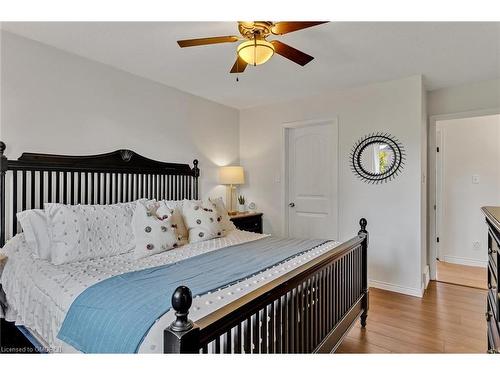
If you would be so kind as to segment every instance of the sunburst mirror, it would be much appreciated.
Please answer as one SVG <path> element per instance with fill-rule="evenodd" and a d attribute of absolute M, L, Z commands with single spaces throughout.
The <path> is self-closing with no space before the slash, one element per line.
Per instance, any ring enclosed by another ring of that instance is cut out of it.
<path fill-rule="evenodd" d="M 353 147 L 350 156 L 350 162 L 353 173 L 363 181 L 369 183 L 381 183 L 390 181 L 395 178 L 400 174 L 405 163 L 405 153 L 403 145 L 394 137 L 387 133 L 375 133 L 366 136 L 357 141 Z"/>

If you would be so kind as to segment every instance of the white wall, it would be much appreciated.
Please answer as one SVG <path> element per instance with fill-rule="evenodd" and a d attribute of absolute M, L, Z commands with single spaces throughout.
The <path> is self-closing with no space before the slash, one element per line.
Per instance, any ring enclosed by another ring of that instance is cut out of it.
<path fill-rule="evenodd" d="M 448 114 L 486 109 L 496 108 L 500 108 L 500 79 L 483 81 L 460 86 L 441 89 L 428 92 L 427 99 L 428 115 L 433 115 Z"/>
<path fill-rule="evenodd" d="M 442 178 L 442 211 L 440 237 L 440 259 L 449 262 L 478 266 L 487 264 L 486 243 L 484 217 L 480 210 L 481 206 L 490 205 L 499 206 L 500 200 L 500 115 L 438 121 L 436 126 L 441 132 L 442 142 L 440 146 L 442 165 L 440 171 Z M 479 184 L 474 184 L 472 180 L 473 175 L 479 176 Z M 474 242 L 479 242 L 478 248 L 473 247 Z"/>
<path fill-rule="evenodd" d="M 217 187 L 217 166 L 239 162 L 239 115 L 237 110 L 200 98 L 166 86 L 7 32 L 2 31 L 1 52 L 1 100 L 0 137 L 7 145 L 7 157 L 16 159 L 23 152 L 39 152 L 69 154 L 92 154 L 112 151 L 121 148 L 128 148 L 148 157 L 165 161 L 191 163 L 194 158 L 199 158 L 202 175 L 200 188 L 203 195 L 224 195 L 223 187 Z"/>
<path fill-rule="evenodd" d="M 0 141 L 2 138 L 2 128 L 1 124 L 2 112 L 2 104 L 1 106 L 3 94 L 2 83 L 2 81 L 3 83 L 1 71 L 2 73 L 2 55 L 3 37 L 3 33 L 0 29 Z M 1 28 L 2 24 L 0 21 L 0 26 Z"/>
<path fill-rule="evenodd" d="M 369 277 L 373 285 L 416 295 L 421 294 L 422 266 L 422 222 L 422 191 L 421 175 L 425 169 L 422 165 L 423 104 L 422 81 L 420 75 L 400 80 L 380 83 L 300 100 L 242 110 L 240 114 L 240 159 L 247 172 L 247 183 L 242 190 L 250 201 L 255 201 L 259 210 L 264 211 L 264 230 L 279 235 L 283 233 L 282 211 L 283 207 L 281 177 L 282 155 L 282 124 L 286 122 L 320 119 L 330 119 L 338 117 L 340 152 L 339 181 L 340 239 L 344 240 L 353 236 L 359 230 L 358 221 L 362 216 L 368 219 L 370 235 L 369 260 Z M 402 175 L 387 184 L 372 185 L 362 182 L 353 175 L 348 165 L 348 155 L 354 142 L 364 135 L 377 131 L 387 131 L 399 139 L 404 145 L 408 156 Z"/>

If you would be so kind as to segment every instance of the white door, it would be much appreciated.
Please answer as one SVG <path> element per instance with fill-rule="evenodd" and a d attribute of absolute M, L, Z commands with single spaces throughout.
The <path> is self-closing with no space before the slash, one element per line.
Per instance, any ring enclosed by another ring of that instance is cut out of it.
<path fill-rule="evenodd" d="M 338 235 L 338 131 L 336 122 L 287 129 L 287 175 L 288 233 L 289 237 L 304 238 L 314 238 L 337 239 Z"/>

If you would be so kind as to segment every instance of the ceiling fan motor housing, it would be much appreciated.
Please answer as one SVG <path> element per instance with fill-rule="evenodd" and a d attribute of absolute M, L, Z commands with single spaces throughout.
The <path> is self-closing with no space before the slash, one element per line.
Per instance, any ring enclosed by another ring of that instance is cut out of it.
<path fill-rule="evenodd" d="M 250 22 L 242 21 L 238 21 L 238 28 L 241 35 L 245 38 L 250 40 L 255 39 L 263 39 L 267 37 L 272 33 L 271 29 L 274 23 L 269 21 L 256 21 Z"/>

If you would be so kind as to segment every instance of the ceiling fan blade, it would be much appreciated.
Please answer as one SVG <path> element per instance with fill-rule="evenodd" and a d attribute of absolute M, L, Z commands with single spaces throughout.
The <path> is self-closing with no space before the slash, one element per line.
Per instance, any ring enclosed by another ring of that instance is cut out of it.
<path fill-rule="evenodd" d="M 277 40 L 271 41 L 275 49 L 275 53 L 276 53 L 302 66 L 306 65 L 315 58 L 311 56 Z"/>
<path fill-rule="evenodd" d="M 230 73 L 240 73 L 244 72 L 245 69 L 248 64 L 242 59 L 238 56 L 236 61 L 231 69 Z"/>
<path fill-rule="evenodd" d="M 223 43 L 231 43 L 240 40 L 240 38 L 236 36 L 220 36 L 218 37 L 201 38 L 195 39 L 181 40 L 177 41 L 180 47 L 185 48 L 183 47 L 188 47 L 204 45 Z"/>
<path fill-rule="evenodd" d="M 296 21 L 290 22 L 284 21 L 286 22 L 278 22 L 271 27 L 271 32 L 276 35 L 281 35 L 307 28 L 326 23 L 329 21 L 320 21 L 304 22 Z"/>

